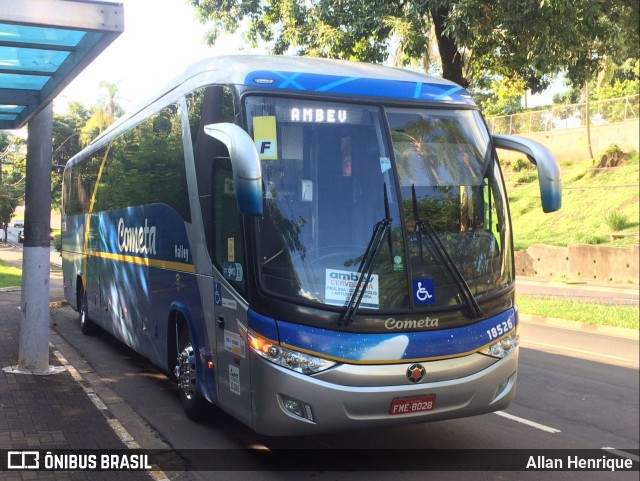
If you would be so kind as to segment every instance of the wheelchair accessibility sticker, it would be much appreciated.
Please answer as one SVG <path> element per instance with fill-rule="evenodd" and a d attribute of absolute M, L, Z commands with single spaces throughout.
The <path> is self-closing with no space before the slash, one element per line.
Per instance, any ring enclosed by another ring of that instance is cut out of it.
<path fill-rule="evenodd" d="M 413 279 L 413 295 L 415 304 L 431 304 L 435 303 L 435 290 L 434 283 L 433 279 Z"/>
<path fill-rule="evenodd" d="M 214 299 L 215 305 L 221 306 L 222 304 L 221 284 L 219 283 L 214 283 Z"/>

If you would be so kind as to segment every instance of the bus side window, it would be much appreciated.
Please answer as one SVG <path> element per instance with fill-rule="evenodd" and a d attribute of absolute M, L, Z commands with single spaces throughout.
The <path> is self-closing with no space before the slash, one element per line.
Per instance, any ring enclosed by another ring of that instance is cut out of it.
<path fill-rule="evenodd" d="M 212 186 L 212 218 L 213 260 L 215 265 L 225 278 L 241 292 L 245 292 L 246 280 L 246 271 L 245 254 L 242 223 L 242 216 L 238 210 L 231 163 L 230 159 L 225 157 L 217 157 L 213 163 Z"/>
<path fill-rule="evenodd" d="M 203 217 L 208 251 L 213 252 L 213 245 L 211 220 L 213 219 L 211 194 L 212 162 L 215 158 L 228 156 L 228 152 L 223 143 L 206 134 L 203 127 L 208 124 L 224 122 L 235 123 L 234 95 L 229 87 L 218 85 L 210 85 L 191 92 L 186 95 L 187 107 L 196 173 L 197 185 L 201 211 Z"/>

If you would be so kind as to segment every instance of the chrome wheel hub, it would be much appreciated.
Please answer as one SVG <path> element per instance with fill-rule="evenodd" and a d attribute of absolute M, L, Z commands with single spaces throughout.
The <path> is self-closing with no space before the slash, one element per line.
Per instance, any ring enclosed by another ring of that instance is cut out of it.
<path fill-rule="evenodd" d="M 179 387 L 187 399 L 191 399 L 195 393 L 196 379 L 195 354 L 192 345 L 188 344 L 183 349 L 178 355 L 176 368 L 175 369 L 175 374 L 177 381 Z"/>

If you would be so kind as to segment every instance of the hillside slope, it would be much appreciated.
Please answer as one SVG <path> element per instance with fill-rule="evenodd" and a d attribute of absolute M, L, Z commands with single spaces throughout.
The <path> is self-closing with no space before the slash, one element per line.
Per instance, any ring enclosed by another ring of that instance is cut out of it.
<path fill-rule="evenodd" d="M 561 162 L 563 190 L 563 204 L 560 211 L 548 214 L 542 213 L 536 169 L 527 162 L 520 160 L 502 166 L 508 190 L 513 227 L 515 248 L 520 251 L 533 244 L 565 246 L 569 244 L 595 244 L 615 246 L 628 246 L 638 242 L 640 211 L 639 195 L 640 173 L 637 151 L 625 158 L 620 166 L 600 168 L 600 161 L 595 166 L 591 160 L 578 162 Z"/>

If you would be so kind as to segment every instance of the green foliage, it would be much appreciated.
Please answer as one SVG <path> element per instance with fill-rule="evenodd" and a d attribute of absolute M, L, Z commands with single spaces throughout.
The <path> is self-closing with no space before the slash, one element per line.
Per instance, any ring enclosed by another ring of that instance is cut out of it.
<path fill-rule="evenodd" d="M 434 30 L 444 77 L 466 86 L 490 75 L 521 82 L 536 93 L 548 85 L 552 75 L 564 69 L 574 84 L 581 85 L 596 72 L 605 56 L 624 58 L 637 54 L 638 35 L 637 31 L 638 5 L 637 0 L 622 0 L 614 3 L 589 0 L 522 0 L 515 2 L 508 0 L 458 0 L 450 2 L 438 0 L 313 0 L 302 2 L 291 0 L 273 0 L 266 2 L 251 0 L 186 0 L 195 8 L 198 18 L 211 26 L 208 42 L 214 44 L 222 32 L 234 32 L 240 28 L 245 29 L 245 38 L 256 46 L 260 41 L 268 43 L 272 52 L 347 59 L 381 63 L 390 55 L 391 44 L 397 46 L 396 59 L 401 66 L 416 62 L 426 66 L 432 40 L 430 32 Z"/>
<path fill-rule="evenodd" d="M 596 245 L 600 245 L 606 243 L 606 239 L 604 236 L 590 233 L 588 232 L 578 232 L 573 238 L 573 243 L 581 244 Z"/>
<path fill-rule="evenodd" d="M 515 182 L 518 184 L 524 184 L 533 182 L 537 180 L 537 173 L 535 172 L 531 172 L 529 173 L 524 173 L 519 175 L 515 177 Z"/>
<path fill-rule="evenodd" d="M 68 114 L 60 114 L 54 113 L 53 120 L 53 137 L 52 141 L 53 145 L 52 162 L 54 166 L 60 166 L 52 171 L 52 194 L 51 198 L 52 208 L 60 210 L 61 204 L 62 178 L 62 169 L 66 162 L 82 149 L 80 142 L 80 132 L 90 115 L 89 111 L 79 103 L 75 102 L 69 104 Z"/>
<path fill-rule="evenodd" d="M 0 261 L 0 288 L 9 287 L 16 287 L 21 285 L 22 279 L 22 271 L 19 269 L 8 265 L 2 261 Z"/>
<path fill-rule="evenodd" d="M 493 80 L 489 90 L 484 92 L 473 90 L 474 96 L 485 116 L 493 116 L 508 115 L 520 112 L 523 110 L 521 99 L 526 89 L 525 83 L 521 80 L 503 79 L 499 80 Z"/>
<path fill-rule="evenodd" d="M 581 93 L 579 88 L 571 88 L 566 91 L 559 93 L 553 95 L 553 104 L 557 105 L 559 104 L 563 104 L 567 105 L 579 103 L 580 99 Z"/>
<path fill-rule="evenodd" d="M 639 307 L 606 305 L 596 303 L 554 298 L 521 295 L 517 295 L 516 301 L 520 312 L 526 314 L 570 320 L 589 324 L 614 326 L 637 330 L 639 326 Z"/>
<path fill-rule="evenodd" d="M 24 141 L 16 137 L 10 137 L 4 133 L 0 133 L 0 228 L 5 229 L 4 236 L 6 239 L 6 230 L 16 208 L 23 199 L 25 185 L 24 180 L 26 165 L 26 156 L 24 146 Z"/>
<path fill-rule="evenodd" d="M 563 186 L 563 197 L 562 208 L 557 212 L 546 214 L 541 209 L 538 182 L 520 183 L 522 172 L 516 172 L 510 168 L 503 169 L 509 197 L 514 237 L 514 244 L 517 250 L 525 249 L 533 244 L 541 244 L 563 246 L 570 244 L 584 244 L 618 246 L 628 246 L 638 242 L 637 234 L 640 228 L 640 197 L 638 187 L 627 187 L 631 183 L 637 183 L 640 178 L 639 164 L 632 159 L 637 159 L 637 153 L 632 153 L 626 165 L 611 169 L 603 170 L 596 176 L 592 176 L 593 166 L 590 160 L 570 163 L 563 162 L 562 172 Z M 616 222 L 610 226 L 607 219 L 615 211 Z M 611 237 L 612 232 L 627 234 L 615 239 Z M 613 226 L 621 228 L 616 231 Z"/>
<path fill-rule="evenodd" d="M 629 223 L 627 216 L 616 211 L 612 211 L 605 215 L 605 223 L 611 230 L 616 231 L 621 231 L 625 229 Z"/>
<path fill-rule="evenodd" d="M 56 233 L 55 237 L 54 238 L 54 247 L 57 252 L 61 252 L 62 248 L 62 237 L 60 233 Z"/>
<path fill-rule="evenodd" d="M 617 154 L 621 154 L 623 153 L 619 146 L 616 144 L 612 144 L 605 150 L 605 154 L 610 154 L 608 155 Z"/>
<path fill-rule="evenodd" d="M 105 81 L 99 81 L 99 87 L 102 93 L 96 105 L 92 108 L 90 117 L 86 121 L 80 132 L 80 143 L 83 147 L 87 145 L 124 113 L 124 108 L 119 104 L 118 99 L 119 96 L 117 83 L 113 83 Z"/>
<path fill-rule="evenodd" d="M 528 171 L 529 170 L 534 170 L 535 166 L 529 161 L 525 159 L 519 158 L 513 162 L 511 166 L 511 170 L 515 172 L 520 172 L 524 170 Z"/>

